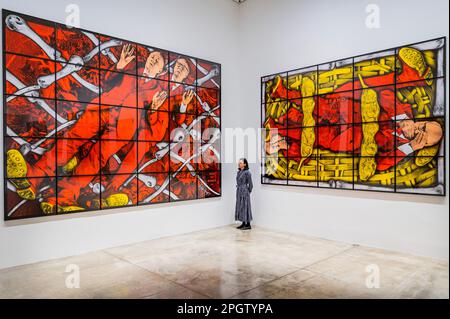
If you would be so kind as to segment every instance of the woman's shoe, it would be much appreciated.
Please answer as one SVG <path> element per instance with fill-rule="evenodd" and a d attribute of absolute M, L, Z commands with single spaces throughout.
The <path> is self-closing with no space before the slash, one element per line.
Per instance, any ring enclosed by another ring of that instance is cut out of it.
<path fill-rule="evenodd" d="M 251 228 L 251 227 L 250 223 L 247 223 L 243 226 L 245 227 L 239 228 L 242 230 L 250 230 Z"/>
<path fill-rule="evenodd" d="M 241 225 L 236 228 L 239 229 L 243 229 L 241 228 L 245 227 L 245 223 L 242 223 Z"/>

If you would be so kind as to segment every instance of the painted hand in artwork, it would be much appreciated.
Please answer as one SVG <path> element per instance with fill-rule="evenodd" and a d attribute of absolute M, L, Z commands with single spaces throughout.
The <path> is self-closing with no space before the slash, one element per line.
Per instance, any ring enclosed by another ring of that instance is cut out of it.
<path fill-rule="evenodd" d="M 185 92 L 184 91 L 182 98 L 182 105 L 184 105 L 186 106 L 191 102 L 194 95 L 194 91 L 193 90 L 189 90 Z"/>
<path fill-rule="evenodd" d="M 167 92 L 163 91 L 160 91 L 156 93 L 152 101 L 151 108 L 152 111 L 155 111 L 163 104 L 167 97 Z"/>
<path fill-rule="evenodd" d="M 116 66 L 117 70 L 122 70 L 135 58 L 134 51 L 134 47 L 133 47 L 129 44 L 125 44 L 123 47 L 120 58 Z"/>
<path fill-rule="evenodd" d="M 410 120 L 404 120 L 399 123 L 399 126 L 404 134 L 406 138 L 412 140 L 414 137 L 416 129 L 414 123 L 414 121 Z"/>
<path fill-rule="evenodd" d="M 423 131 L 418 131 L 418 132 L 414 139 L 410 142 L 411 148 L 415 151 L 419 150 L 424 148 L 427 142 L 427 133 Z"/>
<path fill-rule="evenodd" d="M 266 142 L 266 152 L 271 155 L 276 153 L 280 150 L 287 150 L 288 146 L 285 138 L 279 134 L 275 134 L 271 139 L 271 140 Z"/>

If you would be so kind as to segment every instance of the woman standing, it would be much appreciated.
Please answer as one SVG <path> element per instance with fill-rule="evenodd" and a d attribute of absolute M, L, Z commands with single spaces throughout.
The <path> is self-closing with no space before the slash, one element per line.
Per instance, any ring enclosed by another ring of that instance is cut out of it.
<path fill-rule="evenodd" d="M 250 222 L 252 221 L 252 215 L 250 198 L 250 194 L 252 190 L 253 186 L 252 181 L 251 174 L 249 170 L 247 159 L 243 158 L 239 160 L 239 169 L 237 173 L 236 181 L 237 185 L 236 196 L 235 219 L 243 223 L 236 229 L 246 230 L 251 228 Z"/>

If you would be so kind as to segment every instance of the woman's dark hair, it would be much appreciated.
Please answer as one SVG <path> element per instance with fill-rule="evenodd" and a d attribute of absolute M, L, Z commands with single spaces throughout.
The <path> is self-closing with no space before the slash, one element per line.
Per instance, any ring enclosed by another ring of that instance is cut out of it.
<path fill-rule="evenodd" d="M 248 162 L 246 158 L 241 158 L 240 161 L 244 161 L 242 162 L 246 165 L 245 166 L 244 170 L 249 170 L 249 167 Z"/>

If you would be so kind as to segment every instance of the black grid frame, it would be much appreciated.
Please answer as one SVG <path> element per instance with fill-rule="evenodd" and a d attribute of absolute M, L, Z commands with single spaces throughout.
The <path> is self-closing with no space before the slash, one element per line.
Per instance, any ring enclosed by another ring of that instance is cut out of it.
<path fill-rule="evenodd" d="M 134 109 L 136 116 L 136 133 L 128 139 L 120 142 L 138 143 L 147 142 L 163 142 L 159 141 L 142 140 L 138 138 L 137 131 L 139 127 L 140 112 L 146 112 L 144 108 L 139 108 L 139 79 L 146 78 L 163 82 L 167 85 L 168 91 L 167 101 L 168 110 L 159 112 L 167 114 L 170 123 L 172 115 L 180 113 L 170 110 L 170 91 L 171 85 L 186 85 L 186 83 L 178 83 L 170 80 L 170 57 L 183 57 L 189 60 L 191 65 L 191 80 L 189 86 L 196 93 L 201 90 L 215 90 L 217 98 L 218 113 L 215 117 L 219 119 L 218 129 L 221 130 L 222 117 L 221 106 L 221 64 L 216 62 L 194 57 L 189 55 L 167 50 L 152 46 L 103 34 L 80 28 L 70 28 L 76 32 L 87 32 L 94 35 L 100 44 L 105 39 L 115 39 L 124 43 L 129 43 L 135 47 L 135 59 L 131 62 L 135 65 L 133 70 L 112 70 L 101 66 L 101 53 L 99 49 L 95 56 L 96 65 L 90 64 L 83 68 L 96 71 L 98 75 L 98 89 L 102 89 L 102 73 L 111 71 L 119 76 L 129 76 L 134 77 L 136 84 L 136 100 L 134 104 L 123 106 L 109 103 L 102 103 L 102 95 L 99 90 L 95 103 L 90 98 L 85 101 L 69 100 L 58 97 L 57 79 L 55 71 L 53 98 L 39 97 L 44 100 L 51 100 L 54 104 L 55 116 L 58 115 L 57 108 L 58 103 L 87 103 L 99 107 L 124 108 Z M 45 216 L 41 211 L 29 215 L 16 217 L 7 211 L 8 180 L 6 176 L 6 140 L 12 138 L 7 133 L 7 105 L 6 101 L 8 96 L 16 96 L 15 92 L 8 94 L 6 89 L 7 83 L 6 76 L 7 54 L 19 56 L 26 58 L 36 58 L 34 56 L 6 50 L 5 18 L 12 14 L 32 22 L 49 25 L 53 28 L 52 47 L 54 54 L 58 51 L 59 46 L 57 36 L 57 32 L 61 29 L 67 30 L 66 26 L 63 24 L 4 9 L 2 9 L 3 79 L 3 115 L 4 123 L 3 127 L 4 163 L 4 191 L 5 195 L 4 208 L 4 219 L 8 220 L 40 217 Z M 155 78 L 139 73 L 140 64 L 137 47 L 161 51 L 166 55 L 166 78 Z M 169 193 L 167 202 L 192 200 L 206 198 L 198 196 L 199 182 L 197 176 L 209 173 L 216 174 L 218 178 L 218 195 L 212 194 L 206 197 L 220 197 L 222 188 L 221 166 L 219 161 L 217 170 L 195 170 L 195 196 L 188 199 L 172 199 Z M 213 78 L 218 87 L 198 85 L 197 80 L 203 75 L 198 70 L 197 65 L 206 64 L 218 68 L 218 75 Z M 126 174 L 135 176 L 136 184 L 136 203 L 131 205 L 116 207 L 86 208 L 82 211 L 74 212 L 75 213 L 134 206 L 154 205 L 158 203 L 139 203 L 139 187 L 138 174 Z M 39 57 L 37 58 L 54 64 L 56 72 L 64 66 L 77 64 L 70 61 L 64 63 L 50 57 Z M 101 169 L 98 173 L 88 176 L 97 176 L 100 182 L 105 177 L 125 174 L 119 173 L 113 174 L 103 173 Z M 109 140 L 99 136 L 91 139 L 93 143 L 97 143 L 99 148 L 99 154 L 102 154 L 101 143 Z M 174 172 L 169 170 L 157 173 L 167 175 L 169 183 L 166 189 L 171 191 L 171 182 Z M 55 190 L 58 189 L 58 181 L 67 176 L 62 176 L 56 171 L 56 178 L 54 178 Z M 201 114 L 199 109 L 195 105 L 195 111 L 190 114 L 197 117 Z M 136 167 L 139 167 L 139 156 L 136 154 Z M 57 169 L 57 152 L 55 152 L 55 166 Z M 56 202 L 58 203 L 58 192 L 55 191 Z M 221 154 L 221 143 L 219 138 L 220 148 L 216 150 Z M 101 126 L 101 118 L 99 114 L 99 130 Z M 101 204 L 102 191 L 98 195 Z M 55 128 L 59 125 L 55 119 Z M 55 134 L 55 140 L 61 139 Z M 169 139 L 163 141 L 172 144 Z M 62 213 L 55 213 L 49 215 L 58 215 Z M 170 165 L 170 151 L 168 155 Z M 194 95 L 193 101 L 197 100 Z M 61 65 L 59 69 L 57 64 Z"/>
<path fill-rule="evenodd" d="M 401 82 L 397 83 L 398 59 L 398 52 L 400 48 L 421 45 L 435 41 L 442 41 L 442 59 L 440 67 L 441 74 L 435 74 L 429 79 L 436 82 L 442 81 L 443 112 L 442 116 L 437 117 L 431 116 L 424 119 L 436 119 L 441 120 L 441 124 L 443 128 L 443 140 L 441 143 L 440 152 L 433 157 L 437 164 L 437 175 L 442 166 L 443 174 L 442 178 L 443 186 L 443 193 L 438 193 L 420 192 L 420 188 L 405 188 L 397 187 L 397 164 L 394 164 L 393 176 L 394 174 L 393 190 L 388 192 L 434 196 L 446 196 L 447 189 L 446 180 L 447 175 L 446 166 L 446 145 L 447 134 L 446 123 L 447 117 L 446 88 L 446 60 L 447 40 L 446 36 L 381 50 L 323 63 L 294 69 L 277 73 L 261 76 L 260 83 L 260 96 L 261 106 L 260 117 L 261 129 L 265 130 L 264 125 L 266 118 L 266 106 L 268 102 L 265 95 L 265 84 L 276 76 L 285 77 L 286 81 L 289 81 L 289 75 L 293 73 L 305 70 L 316 72 L 316 78 L 318 82 L 320 70 L 320 66 L 327 65 L 346 60 L 351 62 L 353 76 L 351 89 L 335 92 L 338 93 L 350 92 L 355 102 L 355 93 L 362 89 L 355 88 L 355 60 L 362 57 L 371 55 L 380 54 L 390 51 L 394 53 L 394 69 L 393 82 L 390 84 L 384 84 L 377 86 L 369 86 L 369 88 L 377 88 L 389 86 L 394 87 L 394 114 L 397 115 L 397 85 L 408 84 L 412 84 L 415 82 L 422 82 L 425 80 L 416 80 L 408 82 Z M 261 154 L 261 173 L 260 177 L 261 184 L 274 185 L 282 185 L 313 188 L 321 188 L 317 171 L 316 174 L 316 185 L 313 183 L 309 185 L 298 185 L 301 183 L 289 183 L 289 174 L 286 174 L 286 179 L 270 178 L 265 175 L 265 158 L 272 157 L 269 155 L 265 155 L 264 142 L 261 145 L 262 149 Z M 341 190 L 345 190 L 349 189 L 356 190 L 374 192 L 386 192 L 387 190 L 371 188 L 372 189 L 366 189 L 359 187 L 354 174 L 351 188 L 335 188 Z M 291 103 L 300 98 L 296 97 L 290 97 L 287 89 L 284 101 L 288 102 L 288 109 Z M 352 113 L 352 121 L 349 125 L 361 125 L 363 121 L 355 121 L 355 112 L 353 108 Z M 316 90 L 314 94 L 303 97 L 305 98 L 311 97 L 315 98 L 325 94 L 319 94 L 316 84 Z M 354 148 L 350 156 L 354 164 L 355 153 Z M 393 138 L 395 150 L 397 147 L 397 139 Z M 333 125 L 321 125 L 316 123 L 315 127 L 331 126 Z M 288 129 L 287 120 L 285 126 L 278 129 Z M 352 129 L 354 142 L 356 130 Z M 394 154 L 394 163 L 397 163 L 396 156 Z M 289 164 L 289 155 L 286 158 Z M 300 129 L 303 127 L 299 126 L 295 129 Z M 398 120 L 393 121 L 394 125 Z"/>

